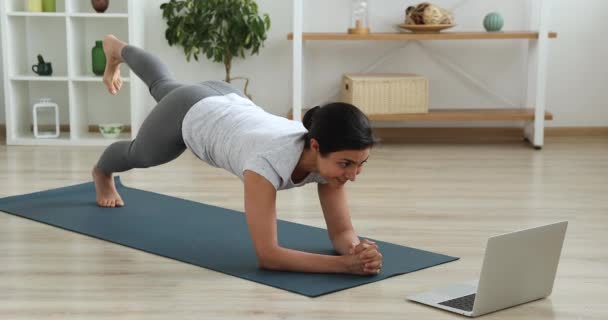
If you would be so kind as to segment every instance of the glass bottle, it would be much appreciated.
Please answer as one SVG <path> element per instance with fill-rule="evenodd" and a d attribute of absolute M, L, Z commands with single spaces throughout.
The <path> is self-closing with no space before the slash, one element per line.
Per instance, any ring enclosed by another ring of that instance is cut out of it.
<path fill-rule="evenodd" d="M 348 32 L 352 34 L 367 34 L 370 32 L 369 25 L 369 11 L 368 0 L 352 0 L 351 7 L 351 28 L 348 29 Z"/>

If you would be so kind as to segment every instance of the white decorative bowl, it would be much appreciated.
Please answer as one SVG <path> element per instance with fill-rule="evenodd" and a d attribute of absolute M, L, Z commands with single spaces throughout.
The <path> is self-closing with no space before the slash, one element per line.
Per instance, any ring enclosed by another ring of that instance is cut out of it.
<path fill-rule="evenodd" d="M 124 127 L 124 124 L 118 123 L 109 123 L 107 124 L 99 124 L 99 130 L 102 135 L 106 138 L 108 138 L 113 139 L 118 138 Z"/>

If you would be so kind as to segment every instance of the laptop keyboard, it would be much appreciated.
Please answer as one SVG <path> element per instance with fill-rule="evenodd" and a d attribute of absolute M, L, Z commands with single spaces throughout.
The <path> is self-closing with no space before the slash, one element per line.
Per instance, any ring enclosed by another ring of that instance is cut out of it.
<path fill-rule="evenodd" d="M 454 299 L 441 302 L 438 304 L 466 311 L 472 311 L 475 298 L 475 294 L 470 294 L 472 295 L 469 295 Z"/>

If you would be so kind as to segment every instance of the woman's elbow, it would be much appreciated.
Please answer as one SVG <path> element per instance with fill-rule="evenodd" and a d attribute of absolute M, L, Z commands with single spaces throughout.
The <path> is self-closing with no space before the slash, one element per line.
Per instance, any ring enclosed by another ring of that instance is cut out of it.
<path fill-rule="evenodd" d="M 277 252 L 277 250 L 265 250 L 267 251 L 263 251 L 257 252 L 258 264 L 258 268 L 262 269 L 273 270 L 280 270 L 281 268 L 278 257 Z"/>
<path fill-rule="evenodd" d="M 271 261 L 267 260 L 258 259 L 258 267 L 259 269 L 268 270 L 277 270 L 279 269 L 276 264 L 272 263 Z"/>

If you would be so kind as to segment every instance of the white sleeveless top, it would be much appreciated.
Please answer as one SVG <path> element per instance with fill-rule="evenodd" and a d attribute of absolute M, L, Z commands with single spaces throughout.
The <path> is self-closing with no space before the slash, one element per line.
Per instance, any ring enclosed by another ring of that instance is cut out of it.
<path fill-rule="evenodd" d="M 226 169 L 234 174 L 242 180 L 244 171 L 249 170 L 257 173 L 265 178 L 278 190 L 287 189 L 304 185 L 312 182 L 327 183 L 318 173 L 312 173 L 295 185 L 290 178 L 300 158 L 305 142 L 303 138 L 307 131 L 301 122 L 291 120 L 268 113 L 251 101 L 233 93 L 224 96 L 214 96 L 203 99 L 196 103 L 187 113 L 182 123 L 182 134 L 187 147 L 199 158 L 210 165 Z"/>

